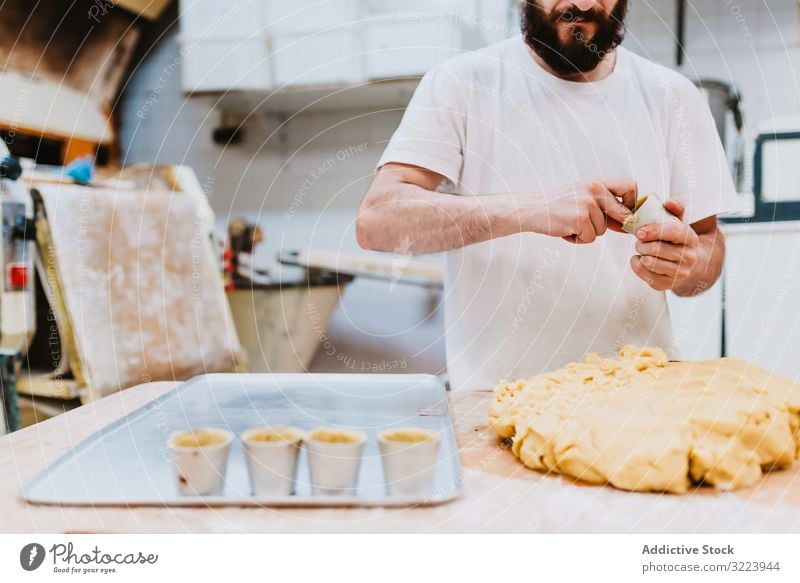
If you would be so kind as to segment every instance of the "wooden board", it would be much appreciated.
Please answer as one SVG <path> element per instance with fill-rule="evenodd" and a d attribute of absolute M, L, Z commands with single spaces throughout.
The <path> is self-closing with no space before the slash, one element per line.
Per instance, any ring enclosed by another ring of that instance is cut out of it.
<path fill-rule="evenodd" d="M 205 224 L 207 219 L 194 197 L 181 192 L 100 189 L 58 184 L 42 184 L 37 187 L 45 205 L 52 257 L 46 257 L 47 267 L 55 269 L 75 342 L 75 355 L 90 399 L 149 380 L 185 379 L 198 374 L 232 370 L 241 351 L 230 317 L 218 267 L 213 257 Z"/>
<path fill-rule="evenodd" d="M 311 269 L 324 270 L 362 277 L 370 277 L 389 280 L 396 282 L 401 281 L 425 285 L 441 285 L 444 278 L 444 264 L 414 258 L 410 255 L 370 253 L 343 253 L 338 251 L 321 249 L 310 249 L 282 256 L 281 261 L 287 264 L 298 265 Z"/>
<path fill-rule="evenodd" d="M 106 398 L 0 439 L 0 533 L 122 532 L 139 533 L 210 532 L 214 533 L 403 532 L 550 532 L 713 533 L 800 532 L 800 464 L 789 470 L 768 475 L 755 487 L 731 493 L 702 489 L 683 496 L 621 492 L 612 488 L 580 485 L 558 476 L 540 474 L 522 467 L 486 426 L 486 411 L 493 394 L 489 391 L 461 392 L 449 396 L 465 480 L 465 497 L 440 507 L 401 509 L 134 508 L 108 508 L 40 507 L 23 503 L 18 496 L 19 488 L 42 468 L 92 432 L 171 389 L 173 383 L 150 383 Z"/>

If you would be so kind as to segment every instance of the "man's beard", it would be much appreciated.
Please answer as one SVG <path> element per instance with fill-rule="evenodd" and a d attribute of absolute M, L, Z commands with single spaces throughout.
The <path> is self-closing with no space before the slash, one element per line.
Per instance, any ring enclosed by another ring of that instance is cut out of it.
<path fill-rule="evenodd" d="M 525 40 L 529 47 L 535 51 L 556 74 L 565 76 L 588 72 L 594 70 L 609 51 L 617 47 L 623 40 L 625 31 L 624 23 L 628 7 L 628 0 L 619 0 L 610 14 L 597 7 L 583 12 L 573 5 L 565 9 L 556 10 L 548 14 L 541 6 L 538 0 L 528 0 L 522 3 L 522 30 Z M 569 22 L 577 18 L 583 18 L 585 24 L 595 24 L 595 34 L 586 33 L 578 24 L 566 26 L 571 35 L 567 41 L 562 41 L 559 33 L 560 23 Z"/>

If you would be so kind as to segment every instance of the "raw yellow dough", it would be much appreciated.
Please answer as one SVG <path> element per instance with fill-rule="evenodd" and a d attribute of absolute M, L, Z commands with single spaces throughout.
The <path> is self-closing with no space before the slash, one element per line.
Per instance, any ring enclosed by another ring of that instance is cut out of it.
<path fill-rule="evenodd" d="M 618 359 L 589 354 L 583 363 L 574 363 L 530 379 L 498 383 L 489 413 L 490 426 L 500 437 L 513 439 L 512 452 L 529 468 L 565 474 L 594 484 L 609 484 L 625 490 L 685 493 L 693 484 L 706 483 L 721 489 L 734 489 L 754 484 L 767 470 L 789 467 L 800 454 L 800 385 L 749 363 L 731 358 L 703 361 L 670 362 L 662 349 L 624 346 Z"/>

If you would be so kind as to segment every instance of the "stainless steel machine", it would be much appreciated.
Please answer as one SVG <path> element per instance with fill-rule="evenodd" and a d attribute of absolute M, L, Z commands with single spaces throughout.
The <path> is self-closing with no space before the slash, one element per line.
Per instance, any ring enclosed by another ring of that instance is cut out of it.
<path fill-rule="evenodd" d="M 19 429 L 19 414 L 16 396 L 16 379 L 20 354 L 26 351 L 34 334 L 36 322 L 33 288 L 33 255 L 35 251 L 35 230 L 32 220 L 32 206 L 28 191 L 18 180 L 22 173 L 20 163 L 9 154 L 4 144 L 0 143 L 0 217 L 2 221 L 2 243 L 0 247 L 0 265 L 4 279 L 0 288 L 0 389 L 2 405 L 0 409 L 0 434 Z"/>
<path fill-rule="evenodd" d="M 719 135 L 727 156 L 730 170 L 737 190 L 741 192 L 744 187 L 745 173 L 745 152 L 744 117 L 741 102 L 741 95 L 737 87 L 731 83 L 714 79 L 697 79 L 694 84 L 706 95 Z"/>

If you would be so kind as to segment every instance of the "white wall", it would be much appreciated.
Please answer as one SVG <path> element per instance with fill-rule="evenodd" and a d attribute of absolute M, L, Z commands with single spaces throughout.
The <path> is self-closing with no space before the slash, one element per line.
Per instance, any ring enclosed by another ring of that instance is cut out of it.
<path fill-rule="evenodd" d="M 800 115 L 800 1 L 792 0 L 689 0 L 687 8 L 687 25 L 685 33 L 685 59 L 680 71 L 691 78 L 713 78 L 735 83 L 743 96 L 747 146 L 750 154 L 760 126 L 772 118 Z M 655 61 L 672 66 L 675 62 L 675 33 L 676 3 L 672 1 L 647 1 L 633 0 L 626 46 Z"/>
<path fill-rule="evenodd" d="M 164 37 L 135 71 L 125 90 L 120 109 L 120 130 L 124 164 L 153 161 L 186 164 L 194 167 L 203 183 L 209 185 L 212 206 L 218 215 L 263 209 L 280 210 L 319 210 L 331 204 L 341 207 L 354 207 L 363 195 L 383 146 L 400 120 L 402 111 L 326 113 L 313 114 L 286 121 L 254 113 L 245 123 L 243 144 L 220 146 L 211 140 L 212 130 L 221 123 L 219 112 L 214 109 L 215 97 L 186 98 L 181 92 L 177 35 L 174 30 L 166 32 Z"/>

